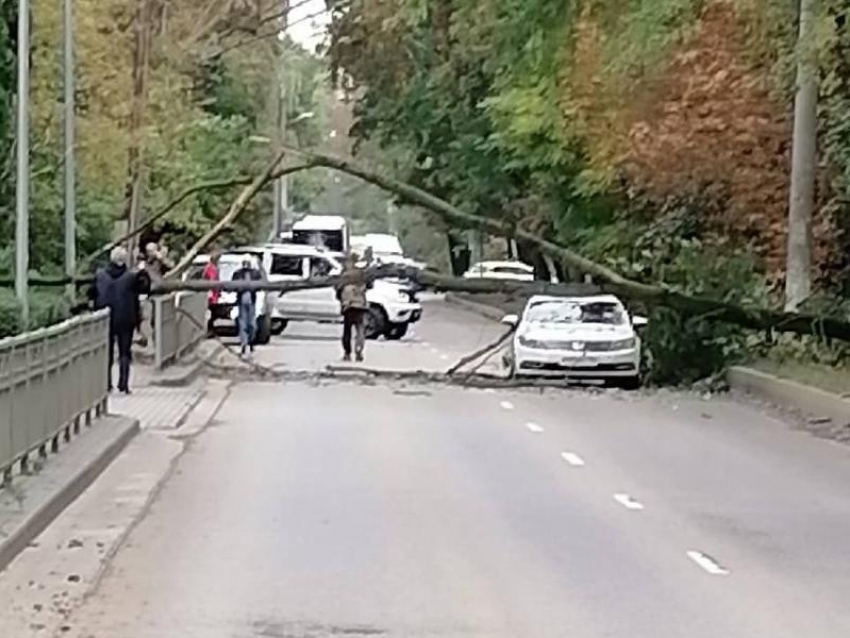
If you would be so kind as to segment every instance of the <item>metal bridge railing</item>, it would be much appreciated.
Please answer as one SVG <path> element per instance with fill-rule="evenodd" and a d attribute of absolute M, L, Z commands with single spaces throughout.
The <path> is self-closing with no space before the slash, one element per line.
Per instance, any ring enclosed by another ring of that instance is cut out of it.
<path fill-rule="evenodd" d="M 93 415 L 105 414 L 107 399 L 108 334 L 109 311 L 99 312 L 71 319 L 57 325 L 0 340 L 0 484 L 10 481 L 16 463 L 20 463 L 22 472 L 28 471 L 30 456 L 35 453 L 45 457 L 49 448 L 58 452 L 60 437 L 69 442 L 73 434 L 80 432 L 81 420 L 90 425 Z"/>
<path fill-rule="evenodd" d="M 176 360 L 196 346 L 205 336 L 205 331 L 208 293 L 202 292 L 179 292 L 161 296 L 153 297 L 151 301 L 154 314 L 154 364 L 157 369 L 161 369 Z M 195 320 L 190 319 L 187 314 Z"/>

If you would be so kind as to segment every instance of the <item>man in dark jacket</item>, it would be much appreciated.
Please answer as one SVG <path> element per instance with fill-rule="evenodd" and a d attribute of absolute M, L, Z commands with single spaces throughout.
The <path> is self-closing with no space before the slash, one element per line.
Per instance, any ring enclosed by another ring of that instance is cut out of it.
<path fill-rule="evenodd" d="M 142 291 L 143 283 L 136 273 L 127 267 L 127 251 L 121 247 L 115 247 L 110 254 L 110 263 L 96 273 L 93 293 L 95 309 L 110 308 L 109 343 L 109 389 L 112 390 L 112 367 L 114 359 L 114 351 L 117 344 L 119 371 L 118 390 L 126 394 L 130 394 L 129 383 L 133 331 L 138 330 L 141 318 L 139 295 Z"/>
<path fill-rule="evenodd" d="M 355 342 L 354 346 L 356 361 L 362 362 L 365 343 L 365 323 L 369 308 L 367 297 L 367 290 L 372 287 L 366 269 L 358 268 L 356 256 L 351 253 L 346 256 L 344 268 L 336 288 L 336 296 L 340 303 L 343 320 L 342 344 L 344 353 L 343 361 L 350 361 L 352 348 L 351 341 L 353 327 L 355 334 Z"/>
<path fill-rule="evenodd" d="M 256 306 L 257 292 L 253 291 L 241 291 L 237 293 L 237 306 L 238 310 L 237 325 L 240 339 L 242 355 L 254 351 L 254 340 L 257 328 L 256 321 Z M 233 274 L 232 281 L 258 281 L 264 278 L 263 273 L 254 265 L 254 261 L 251 255 L 245 255 L 242 261 L 242 267 Z"/>

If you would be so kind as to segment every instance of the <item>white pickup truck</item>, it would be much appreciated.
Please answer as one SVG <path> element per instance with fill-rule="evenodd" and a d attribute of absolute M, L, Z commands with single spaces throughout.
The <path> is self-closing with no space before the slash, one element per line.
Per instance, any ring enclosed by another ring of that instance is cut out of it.
<path fill-rule="evenodd" d="M 254 254 L 261 259 L 269 281 L 302 280 L 312 277 L 338 275 L 342 270 L 342 265 L 332 254 L 314 247 L 295 244 L 269 244 L 261 246 L 237 248 L 234 252 Z M 367 299 L 370 305 L 366 328 L 367 338 L 375 339 L 383 335 L 388 339 L 401 339 L 407 332 L 409 325 L 418 321 L 422 314 L 422 307 L 412 290 L 396 282 L 376 280 L 372 288 L 367 291 Z M 340 305 L 333 288 L 329 287 L 293 291 L 274 295 L 271 319 L 271 327 L 274 334 L 281 332 L 290 321 L 341 322 Z"/>

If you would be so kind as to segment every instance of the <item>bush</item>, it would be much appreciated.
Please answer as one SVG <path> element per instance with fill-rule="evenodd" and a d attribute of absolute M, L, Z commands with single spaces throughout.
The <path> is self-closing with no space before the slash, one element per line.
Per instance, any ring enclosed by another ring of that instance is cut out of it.
<path fill-rule="evenodd" d="M 55 291 L 33 291 L 30 296 L 30 319 L 27 329 L 32 330 L 55 324 L 67 319 L 70 315 L 70 305 L 60 290 Z M 18 334 L 24 331 L 21 321 L 21 309 L 13 291 L 5 288 L 0 290 L 0 339 Z"/>
<path fill-rule="evenodd" d="M 745 355 L 749 332 L 737 326 L 716 321 L 709 315 L 689 316 L 669 308 L 655 307 L 650 310 L 645 340 L 649 368 L 648 381 L 658 384 L 678 384 L 689 383 L 715 375 Z M 663 265 L 663 280 L 670 288 L 689 295 L 706 297 L 742 305 L 754 304 L 763 305 L 767 302 L 763 281 L 756 273 L 751 255 L 726 250 L 723 246 L 706 247 L 696 240 L 681 241 L 678 251 L 667 259 Z"/>

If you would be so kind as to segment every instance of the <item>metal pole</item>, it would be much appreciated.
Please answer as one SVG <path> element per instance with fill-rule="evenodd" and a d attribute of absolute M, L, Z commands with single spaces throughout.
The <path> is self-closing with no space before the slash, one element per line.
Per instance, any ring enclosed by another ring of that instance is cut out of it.
<path fill-rule="evenodd" d="M 21 308 L 23 327 L 27 326 L 29 319 L 28 288 L 29 249 L 29 97 L 30 13 L 29 0 L 18 0 L 17 80 L 17 156 L 16 207 L 16 255 L 15 284 L 16 296 Z"/>
<path fill-rule="evenodd" d="M 288 192 L 286 178 L 284 175 L 275 180 L 274 187 L 274 219 L 273 226 L 275 239 L 279 237 L 282 231 L 285 212 L 288 205 Z M 286 143 L 286 124 L 287 126 L 285 97 L 283 83 L 281 82 L 278 92 L 278 106 L 276 134 L 279 140 L 279 149 Z"/>
<path fill-rule="evenodd" d="M 65 275 L 72 279 L 76 273 L 76 250 L 75 171 L 75 97 L 73 19 L 73 0 L 64 0 L 64 102 L 65 166 L 65 216 L 64 220 L 65 242 Z M 71 299 L 75 296 L 75 288 L 73 283 L 68 284 L 67 293 Z"/>

